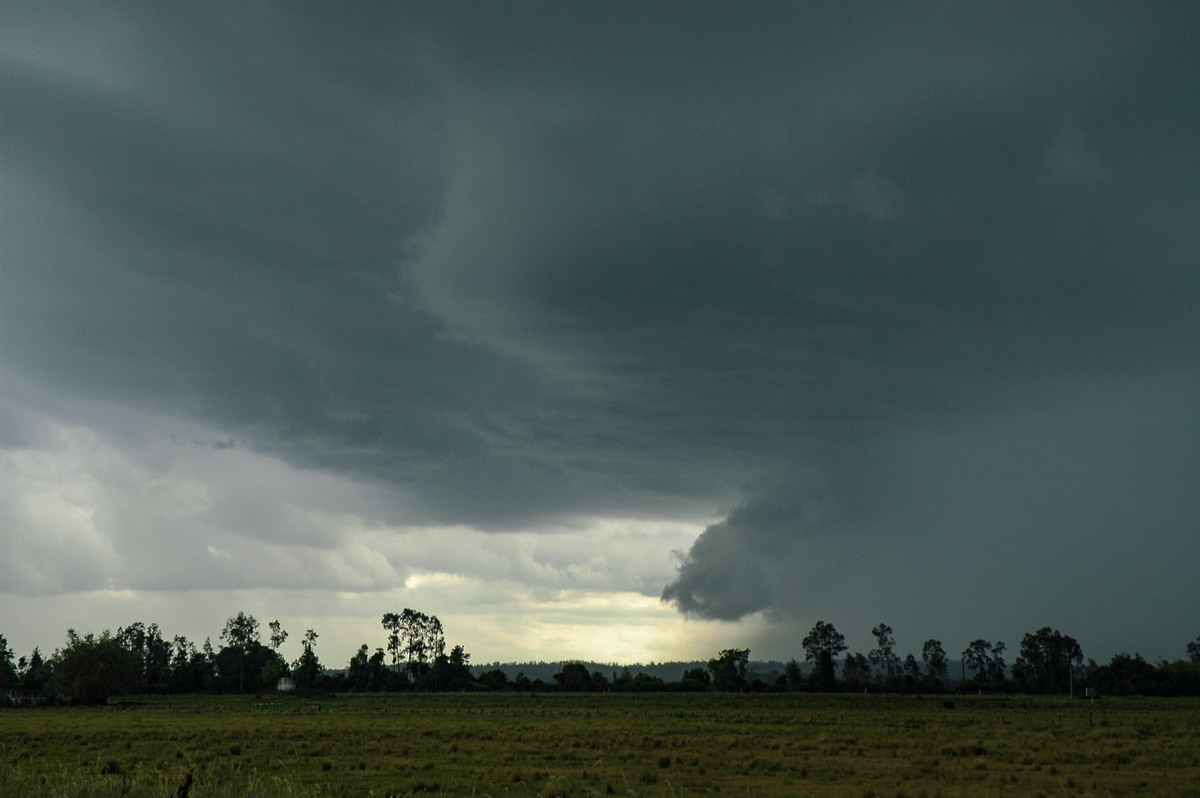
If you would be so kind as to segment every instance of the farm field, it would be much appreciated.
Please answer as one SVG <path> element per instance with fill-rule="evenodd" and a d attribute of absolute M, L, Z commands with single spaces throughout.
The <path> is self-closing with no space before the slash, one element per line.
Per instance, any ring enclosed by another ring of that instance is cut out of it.
<path fill-rule="evenodd" d="M 676 796 L 709 795 L 770 796 L 1200 796 L 1200 699 L 1106 699 L 1097 702 L 1019 697 L 958 697 L 950 707 L 945 697 L 784 694 L 494 694 L 375 694 L 312 698 L 290 695 L 258 700 L 251 696 L 149 698 L 103 708 L 0 710 L 0 796 L 172 796 L 191 772 L 190 798 L 222 796 Z"/>

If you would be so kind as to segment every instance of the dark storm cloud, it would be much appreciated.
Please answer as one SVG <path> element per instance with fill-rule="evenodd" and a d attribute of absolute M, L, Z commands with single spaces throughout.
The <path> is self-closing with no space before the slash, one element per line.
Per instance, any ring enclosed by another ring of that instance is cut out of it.
<path fill-rule="evenodd" d="M 679 577 L 664 590 L 663 598 L 674 603 L 687 614 L 724 620 L 735 620 L 749 614 L 778 606 L 780 598 L 775 591 L 788 592 L 788 586 L 768 577 L 771 564 L 792 559 L 796 541 L 828 529 L 833 522 L 846 520 L 836 512 L 832 497 L 813 489 L 814 479 L 796 474 L 794 481 L 757 490 L 751 498 L 730 512 L 727 519 L 707 527 L 686 555 L 680 555 Z"/>
<path fill-rule="evenodd" d="M 1025 495 L 1035 484 L 1092 477 L 1100 496 L 1119 483 L 1132 497 L 1162 486 L 1162 503 L 1131 502 L 1152 551 L 1171 546 L 1198 517 L 1182 486 L 1195 464 L 1169 441 L 1195 439 L 1197 342 L 1200 93 L 1194 71 L 1197 13 L 1185 5 L 1118 8 L 1030 5 L 440 3 L 326 7 L 206 3 L 157 9 L 91 3 L 52 13 L 40 4 L 10 4 L 4 13 L 5 188 L 0 343 L 6 369 L 34 392 L 83 396 L 201 423 L 257 452 L 388 487 L 395 503 L 375 511 L 394 520 L 532 528 L 552 517 L 641 515 L 719 517 L 684 556 L 665 597 L 690 614 L 730 620 L 761 609 L 804 617 L 837 566 L 872 580 L 889 566 L 863 551 L 942 550 L 953 527 L 984 550 L 998 537 L 1090 525 L 1108 540 L 1134 533 L 1098 521 L 1083 502 L 999 502 L 980 526 L 964 496 Z M 1170 440 L 1118 413 L 1139 407 L 1179 424 Z M 947 483 L 967 472 L 970 484 L 895 494 L 914 471 Z M 1121 467 L 1166 445 L 1172 469 Z M 1069 430 L 1060 449 L 1046 442 L 1057 428 Z M 1123 429 L 1117 448 L 1095 441 Z M 1173 597 L 1196 607 L 1195 590 Z"/>

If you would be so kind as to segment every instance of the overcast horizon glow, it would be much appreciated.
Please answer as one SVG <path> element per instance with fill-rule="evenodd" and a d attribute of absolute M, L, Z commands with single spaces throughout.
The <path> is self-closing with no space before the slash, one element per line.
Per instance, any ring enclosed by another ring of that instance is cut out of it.
<path fill-rule="evenodd" d="M 833 623 L 856 652 L 872 648 L 871 627 L 888 622 L 903 653 L 937 637 L 953 657 L 973 639 L 1003 640 L 1015 655 L 1022 634 L 1052 625 L 1101 662 L 1122 651 L 1175 660 L 1200 631 L 1200 303 L 1200 10 L 1192 5 L 561 2 L 474 2 L 313 4 L 5 2 L 0 21 L 0 631 L 19 655 L 62 645 L 68 627 L 96 632 L 142 621 L 202 643 L 239 611 L 283 622 L 295 644 L 313 627 L 323 665 L 342 668 L 360 644 L 383 646 L 382 613 L 409 607 L 437 615 L 474 662 L 577 659 L 630 663 L 709 658 L 725 647 L 751 647 L 754 660 L 803 657 L 799 641 L 818 618 Z"/>

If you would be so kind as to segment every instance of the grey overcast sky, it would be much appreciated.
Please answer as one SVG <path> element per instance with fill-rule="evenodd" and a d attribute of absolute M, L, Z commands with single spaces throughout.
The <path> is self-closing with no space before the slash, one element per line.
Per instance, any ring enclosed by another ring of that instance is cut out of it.
<path fill-rule="evenodd" d="M 1022 634 L 1049 624 L 1101 661 L 1122 650 L 1175 659 L 1200 632 L 1200 22 L 1197 3 L 517 2 L 5 2 L 0 12 L 0 630 L 20 654 L 61 645 L 68 627 L 94 632 L 142 620 L 202 642 L 239 610 L 321 634 L 318 655 L 342 666 L 360 643 L 384 645 L 380 615 L 408 606 L 437 615 L 476 661 L 581 658 L 626 662 L 710 657 L 723 647 L 749 646 L 755 659 L 803 657 L 799 640 L 818 618 L 835 624 L 855 651 L 870 649 L 872 625 L 890 623 L 904 652 L 937 637 L 953 655 L 977 637 L 1018 645 Z"/>

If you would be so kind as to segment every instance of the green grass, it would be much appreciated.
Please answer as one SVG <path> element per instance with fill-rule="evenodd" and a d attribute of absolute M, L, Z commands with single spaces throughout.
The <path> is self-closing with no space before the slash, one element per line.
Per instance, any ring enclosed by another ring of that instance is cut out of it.
<path fill-rule="evenodd" d="M 195 776 L 190 798 L 222 796 L 600 796 L 754 795 L 759 796 L 1032 796 L 1149 795 L 1200 796 L 1200 700 L 1108 699 L 1095 703 L 1057 699 L 959 698 L 952 709 L 936 697 L 622 694 L 450 695 L 345 696 L 333 698 L 176 697 L 94 709 L 0 710 L 0 795 L 169 797 L 189 772 Z"/>

